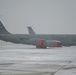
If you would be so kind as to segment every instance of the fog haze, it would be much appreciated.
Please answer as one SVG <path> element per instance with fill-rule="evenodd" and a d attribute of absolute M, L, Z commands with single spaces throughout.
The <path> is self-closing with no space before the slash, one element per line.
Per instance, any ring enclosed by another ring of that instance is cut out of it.
<path fill-rule="evenodd" d="M 20 34 L 18 33 L 23 34 L 27 34 L 28 32 L 26 27 L 29 26 L 30 26 L 34 29 L 36 33 L 41 34 L 76 34 L 76 0 L 0 0 L 0 19 L 6 28 L 9 32 L 17 34 L 16 33 Z"/>

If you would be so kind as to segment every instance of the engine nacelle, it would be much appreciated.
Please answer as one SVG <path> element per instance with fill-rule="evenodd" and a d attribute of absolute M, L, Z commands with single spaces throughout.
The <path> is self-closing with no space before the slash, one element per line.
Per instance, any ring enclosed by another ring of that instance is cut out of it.
<path fill-rule="evenodd" d="M 33 38 L 29 40 L 28 41 L 29 46 L 30 45 L 34 45 L 38 48 L 42 48 L 46 46 L 44 44 L 45 40 L 41 39 Z"/>
<path fill-rule="evenodd" d="M 54 40 L 46 40 L 45 45 L 48 47 L 61 47 L 62 46 L 60 41 Z"/>

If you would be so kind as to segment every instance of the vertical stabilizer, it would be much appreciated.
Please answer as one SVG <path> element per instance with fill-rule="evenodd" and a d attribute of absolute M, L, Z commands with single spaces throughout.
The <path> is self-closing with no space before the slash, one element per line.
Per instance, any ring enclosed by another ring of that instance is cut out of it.
<path fill-rule="evenodd" d="M 10 34 L 3 25 L 1 21 L 0 22 L 0 34 Z"/>
<path fill-rule="evenodd" d="M 29 32 L 29 34 L 36 34 L 32 28 L 31 27 L 27 27 Z"/>

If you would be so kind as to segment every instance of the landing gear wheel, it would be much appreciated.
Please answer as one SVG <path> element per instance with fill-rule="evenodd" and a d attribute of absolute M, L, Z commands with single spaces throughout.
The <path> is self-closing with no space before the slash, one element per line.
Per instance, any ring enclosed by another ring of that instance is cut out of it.
<path fill-rule="evenodd" d="M 36 48 L 46 49 L 48 47 L 44 46 L 42 47 L 36 46 Z"/>

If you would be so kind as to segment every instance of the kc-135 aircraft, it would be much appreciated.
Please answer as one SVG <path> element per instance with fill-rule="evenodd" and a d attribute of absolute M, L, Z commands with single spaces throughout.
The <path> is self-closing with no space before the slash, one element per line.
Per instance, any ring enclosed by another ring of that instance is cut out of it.
<path fill-rule="evenodd" d="M 3 25 L 1 21 L 0 22 L 0 40 L 7 41 L 5 42 L 10 42 L 18 44 L 22 44 L 33 45 L 37 47 L 35 48 L 41 48 L 54 47 L 70 46 L 76 46 L 76 35 L 72 34 L 65 34 L 67 35 L 63 34 L 35 34 L 34 30 L 32 33 L 28 34 L 12 34 L 6 30 L 6 29 Z M 31 30 L 30 31 L 31 33 Z"/>

